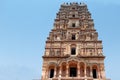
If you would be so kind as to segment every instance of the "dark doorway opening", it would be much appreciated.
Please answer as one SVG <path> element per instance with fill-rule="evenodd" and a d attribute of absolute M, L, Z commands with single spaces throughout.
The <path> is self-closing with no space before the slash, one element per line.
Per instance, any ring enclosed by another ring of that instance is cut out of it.
<path fill-rule="evenodd" d="M 75 23 L 72 23 L 72 27 L 75 27 L 76 26 Z"/>
<path fill-rule="evenodd" d="M 50 72 L 50 78 L 53 78 L 54 76 L 54 69 L 51 69 Z"/>
<path fill-rule="evenodd" d="M 74 13 L 72 16 L 73 17 L 75 17 Z"/>
<path fill-rule="evenodd" d="M 75 34 L 72 35 L 72 40 L 75 40 L 76 38 Z"/>
<path fill-rule="evenodd" d="M 96 69 L 93 69 L 93 78 L 97 78 L 97 74 Z"/>
<path fill-rule="evenodd" d="M 75 68 L 70 68 L 70 77 L 76 77 L 77 75 L 77 69 Z"/>
<path fill-rule="evenodd" d="M 71 55 L 75 55 L 76 53 L 76 48 L 72 48 L 71 51 Z"/>

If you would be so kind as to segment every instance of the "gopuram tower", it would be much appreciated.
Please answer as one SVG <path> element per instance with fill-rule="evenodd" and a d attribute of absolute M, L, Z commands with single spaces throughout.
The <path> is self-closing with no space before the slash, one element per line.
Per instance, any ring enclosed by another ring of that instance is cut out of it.
<path fill-rule="evenodd" d="M 58 13 L 56 14 L 56 18 L 54 22 L 54 26 L 49 35 L 47 39 L 45 48 L 45 52 L 43 56 L 42 76 L 41 79 L 44 80 L 109 80 L 107 79 L 106 79 L 105 72 L 104 61 L 105 57 L 103 54 L 103 50 L 102 41 L 98 39 L 98 33 L 94 27 L 94 23 L 92 17 L 91 19 L 91 14 L 88 10 L 87 5 L 83 3 L 76 3 L 72 2 L 74 3 L 66 3 L 62 4 L 60 8 Z"/>

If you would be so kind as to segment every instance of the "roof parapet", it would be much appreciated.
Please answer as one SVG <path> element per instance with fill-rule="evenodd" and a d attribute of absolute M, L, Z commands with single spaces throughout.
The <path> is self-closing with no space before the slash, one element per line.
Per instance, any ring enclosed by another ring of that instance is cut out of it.
<path fill-rule="evenodd" d="M 63 3 L 62 6 L 66 6 L 75 5 L 81 6 L 85 6 L 87 5 L 83 2 L 77 3 L 79 2 L 69 2 L 71 3 L 66 2 L 68 3 Z"/>

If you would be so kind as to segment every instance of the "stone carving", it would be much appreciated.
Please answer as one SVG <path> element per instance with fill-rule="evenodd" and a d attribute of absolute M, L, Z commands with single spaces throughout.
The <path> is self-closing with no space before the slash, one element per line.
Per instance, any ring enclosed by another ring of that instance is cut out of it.
<path fill-rule="evenodd" d="M 65 40 L 66 38 L 66 32 L 62 32 L 62 39 Z"/>
<path fill-rule="evenodd" d="M 56 52 L 56 56 L 61 56 L 61 54 L 60 50 L 57 50 Z"/>
<path fill-rule="evenodd" d="M 100 64 L 100 71 L 104 71 L 104 64 Z"/>
<path fill-rule="evenodd" d="M 76 40 L 79 40 L 80 36 L 78 32 L 76 35 Z"/>
<path fill-rule="evenodd" d="M 103 62 L 105 57 L 104 56 L 102 50 L 102 41 L 100 40 L 98 40 L 98 34 L 94 28 L 94 23 L 90 13 L 87 8 L 87 5 L 82 3 L 77 3 L 73 2 L 75 3 L 66 3 L 62 4 L 60 9 L 56 16 L 56 18 L 53 26 L 55 27 L 51 30 L 51 31 L 46 42 L 45 51 L 43 58 L 44 62 L 43 60 L 42 79 L 40 80 L 47 80 L 51 79 L 56 80 L 60 79 L 67 80 L 74 78 L 73 75 L 71 78 L 70 74 L 73 73 L 71 70 L 73 68 L 75 73 L 76 70 L 76 79 L 80 80 L 81 79 L 85 80 L 86 79 L 94 79 L 94 78 L 93 74 L 97 73 L 96 76 L 97 77 L 96 80 L 98 80 L 100 75 L 102 76 L 100 80 L 104 80 L 106 79 L 104 76 L 105 71 L 104 70 L 104 66 Z M 57 65 L 52 64 L 48 65 L 49 63 L 50 62 L 55 62 L 56 64 Z M 47 72 L 44 71 L 47 70 Z M 63 64 L 64 62 L 64 66 Z M 94 68 L 94 72 L 93 70 Z"/>
<path fill-rule="evenodd" d="M 49 55 L 51 56 L 55 56 L 55 51 L 52 49 L 51 48 Z"/>
<path fill-rule="evenodd" d="M 72 40 L 71 39 L 72 36 L 70 32 L 68 35 L 68 40 Z"/>

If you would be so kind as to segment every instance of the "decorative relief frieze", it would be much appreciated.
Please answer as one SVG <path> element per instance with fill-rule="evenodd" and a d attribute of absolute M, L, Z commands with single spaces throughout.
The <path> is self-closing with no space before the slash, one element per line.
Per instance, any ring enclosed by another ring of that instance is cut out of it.
<path fill-rule="evenodd" d="M 40 80 L 56 80 L 60 79 L 67 80 L 71 79 L 72 80 L 75 78 L 76 80 L 85 79 L 83 80 L 88 79 L 93 80 L 91 79 L 102 80 L 106 80 L 104 74 L 105 74 L 104 61 L 104 57 L 102 49 L 102 41 L 98 39 L 98 34 L 94 27 L 94 23 L 92 18 L 91 17 L 91 13 L 88 11 L 87 6 L 86 4 L 82 3 L 76 3 L 72 2 L 74 3 L 66 3 L 62 4 L 60 9 L 58 13 L 56 14 L 56 18 L 54 22 L 54 27 L 51 31 L 47 39 L 45 48 L 45 52 L 43 58 L 43 64 L 42 79 Z"/>

